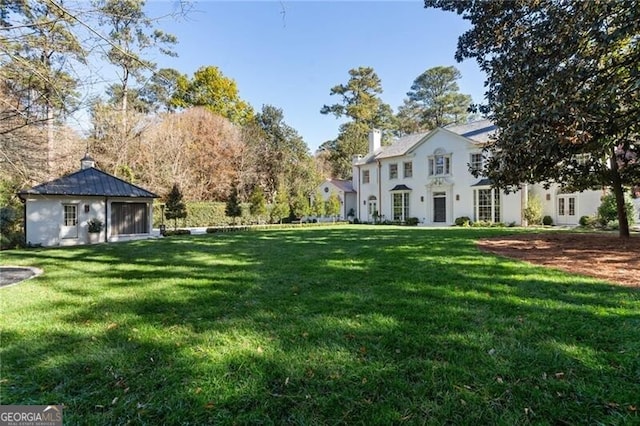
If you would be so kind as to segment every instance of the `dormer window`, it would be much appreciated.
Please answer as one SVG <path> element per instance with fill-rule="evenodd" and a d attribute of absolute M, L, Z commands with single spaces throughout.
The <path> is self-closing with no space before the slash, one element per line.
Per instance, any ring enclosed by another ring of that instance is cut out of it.
<path fill-rule="evenodd" d="M 451 154 L 447 154 L 444 150 L 439 149 L 434 152 L 434 155 L 428 158 L 428 170 L 429 176 L 445 176 L 451 174 Z"/>

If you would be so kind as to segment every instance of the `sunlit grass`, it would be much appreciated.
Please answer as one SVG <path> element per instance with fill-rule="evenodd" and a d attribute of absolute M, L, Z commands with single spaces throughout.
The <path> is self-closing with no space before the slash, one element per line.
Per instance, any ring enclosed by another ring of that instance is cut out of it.
<path fill-rule="evenodd" d="M 444 229 L 356 226 L 341 226 L 198 236 L 75 248 L 3 252 L 0 263 L 41 267 L 45 275 L 1 290 L 0 404 L 65 404 L 64 418 L 70 424 L 425 424 L 631 424 L 640 422 L 640 296 L 639 291 L 483 254 L 474 247 L 476 238 L 518 230 Z"/>

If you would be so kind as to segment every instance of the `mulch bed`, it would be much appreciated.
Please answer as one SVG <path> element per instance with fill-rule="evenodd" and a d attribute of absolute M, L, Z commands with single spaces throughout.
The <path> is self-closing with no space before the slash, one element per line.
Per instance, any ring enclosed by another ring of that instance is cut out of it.
<path fill-rule="evenodd" d="M 627 239 L 621 238 L 616 234 L 592 233 L 560 233 L 526 234 L 491 238 L 478 241 L 478 246 L 481 250 L 503 256 L 526 261 L 533 264 L 547 266 L 573 273 L 585 275 L 605 280 L 614 283 L 640 289 L 640 236 L 635 235 Z"/>

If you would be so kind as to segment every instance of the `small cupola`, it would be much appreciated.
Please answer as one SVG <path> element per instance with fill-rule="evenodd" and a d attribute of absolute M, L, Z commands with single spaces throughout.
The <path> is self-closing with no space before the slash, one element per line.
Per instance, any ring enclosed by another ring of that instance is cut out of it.
<path fill-rule="evenodd" d="M 89 169 L 90 168 L 95 168 L 95 163 L 94 159 L 87 154 L 89 153 L 85 153 L 84 157 L 81 160 L 81 170 Z"/>

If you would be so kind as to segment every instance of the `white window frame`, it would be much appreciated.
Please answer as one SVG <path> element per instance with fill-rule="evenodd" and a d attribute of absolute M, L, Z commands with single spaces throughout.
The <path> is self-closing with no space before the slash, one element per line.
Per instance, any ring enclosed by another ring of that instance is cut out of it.
<path fill-rule="evenodd" d="M 485 188 L 474 188 L 474 221 L 488 221 L 492 223 L 500 223 L 502 218 L 501 209 L 502 200 L 500 196 L 500 192 L 498 189 L 489 187 Z M 485 199 L 481 199 L 480 192 L 489 191 L 489 205 L 479 204 Z M 485 212 L 484 214 L 486 208 L 489 208 L 490 219 L 487 219 Z M 483 212 L 481 217 L 481 211 Z"/>
<path fill-rule="evenodd" d="M 78 225 L 78 204 L 63 204 L 63 226 L 73 227 Z M 68 208 L 71 208 L 72 213 L 68 214 Z M 69 223 L 70 218 L 74 222 L 70 224 Z"/>
<path fill-rule="evenodd" d="M 451 175 L 451 171 L 452 155 L 449 153 L 445 153 L 443 149 L 439 149 L 434 152 L 434 155 L 428 157 L 428 175 L 436 177 L 449 176 Z"/>
<path fill-rule="evenodd" d="M 393 163 L 389 164 L 389 178 L 390 180 L 397 179 L 398 177 L 398 164 L 396 163 Z"/>
<path fill-rule="evenodd" d="M 484 161 L 483 154 L 481 153 L 471 153 L 470 156 L 469 170 L 472 175 L 474 171 L 481 171 L 483 167 Z"/>
<path fill-rule="evenodd" d="M 363 184 L 367 184 L 370 183 L 370 170 L 363 170 L 362 173 L 362 182 Z"/>
<path fill-rule="evenodd" d="M 412 178 L 413 174 L 412 165 L 412 161 L 406 161 L 408 162 L 403 162 L 403 177 L 406 178 Z"/>
<path fill-rule="evenodd" d="M 391 204 L 392 220 L 404 222 L 408 219 L 410 210 L 410 192 L 406 191 L 397 191 L 392 193 L 391 200 Z M 400 203 L 399 207 L 400 211 L 396 215 L 396 199 L 398 196 L 401 197 L 399 201 Z"/>

